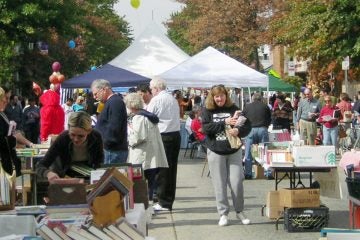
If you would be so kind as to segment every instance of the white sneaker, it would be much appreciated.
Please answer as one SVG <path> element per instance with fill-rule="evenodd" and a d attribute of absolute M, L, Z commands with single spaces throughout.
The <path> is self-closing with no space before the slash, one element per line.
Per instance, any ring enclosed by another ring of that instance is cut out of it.
<path fill-rule="evenodd" d="M 156 211 L 171 211 L 169 210 L 171 209 L 167 208 L 162 207 L 159 203 L 155 203 L 157 204 L 153 205 L 153 210 Z"/>
<path fill-rule="evenodd" d="M 241 220 L 242 224 L 247 225 L 251 223 L 251 222 L 246 216 L 243 212 L 240 212 L 236 214 L 237 218 Z"/>
<path fill-rule="evenodd" d="M 226 215 L 222 215 L 220 218 L 219 222 L 218 223 L 219 226 L 227 226 L 228 224 L 228 216 Z"/>

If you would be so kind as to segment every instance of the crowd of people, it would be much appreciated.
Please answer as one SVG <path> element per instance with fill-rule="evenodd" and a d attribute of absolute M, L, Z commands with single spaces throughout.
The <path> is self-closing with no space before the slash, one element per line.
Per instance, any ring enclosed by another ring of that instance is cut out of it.
<path fill-rule="evenodd" d="M 327 89 L 321 89 L 319 99 L 314 97 L 311 89 L 306 88 L 292 99 L 282 93 L 277 93 L 268 100 L 261 93 L 252 93 L 250 102 L 246 102 L 238 89 L 230 89 L 222 85 L 216 85 L 209 89 L 203 89 L 199 95 L 192 93 L 184 93 L 180 90 L 176 90 L 171 93 L 167 91 L 166 81 L 156 77 L 147 84 L 142 84 L 124 96 L 114 92 L 109 81 L 102 79 L 95 80 L 90 86 L 91 92 L 84 96 L 77 96 L 75 103 L 72 97 L 60 106 L 60 94 L 51 88 L 40 96 L 39 100 L 29 97 L 24 108 L 18 96 L 5 89 L 0 88 L 0 129 L 1 141 L 0 148 L 1 162 L 4 170 L 11 173 L 14 165 L 19 176 L 21 165 L 15 151 L 16 144 L 22 144 L 28 147 L 46 141 L 53 135 L 57 136 L 45 156 L 36 166 L 37 174 L 49 181 L 71 175 L 70 168 L 72 164 L 82 163 L 94 169 L 104 164 L 120 164 L 127 163 L 142 164 L 148 185 L 148 199 L 154 202 L 153 207 L 155 211 L 171 211 L 175 200 L 178 158 L 181 144 L 180 123 L 182 118 L 189 115 L 189 130 L 206 151 L 212 182 L 214 189 L 220 226 L 228 225 L 228 216 L 230 209 L 226 188 L 230 188 L 232 201 L 238 218 L 245 225 L 250 223 L 244 212 L 244 193 L 243 180 L 252 178 L 253 159 L 251 153 L 251 145 L 269 141 L 269 128 L 299 131 L 301 137 L 308 145 L 314 145 L 320 129 L 322 136 L 322 144 L 338 146 L 339 124 L 349 127 L 360 120 L 360 99 L 352 105 L 347 94 L 342 92 L 339 102 Z M 246 142 L 244 156 L 242 151 L 241 138 Z M 17 126 L 9 134 L 9 126 Z M 267 172 L 267 176 L 271 177 L 271 172 Z"/>

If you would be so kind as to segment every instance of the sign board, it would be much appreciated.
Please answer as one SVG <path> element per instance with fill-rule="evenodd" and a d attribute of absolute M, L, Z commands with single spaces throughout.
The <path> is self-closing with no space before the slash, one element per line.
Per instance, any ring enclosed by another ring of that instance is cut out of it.
<path fill-rule="evenodd" d="M 289 61 L 288 64 L 288 76 L 295 76 L 295 66 L 294 61 Z"/>

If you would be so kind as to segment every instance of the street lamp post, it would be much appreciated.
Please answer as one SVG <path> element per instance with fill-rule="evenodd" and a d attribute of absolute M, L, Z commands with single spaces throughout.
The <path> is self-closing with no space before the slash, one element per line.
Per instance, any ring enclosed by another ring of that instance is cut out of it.
<path fill-rule="evenodd" d="M 348 86 L 348 78 L 349 62 L 349 56 L 347 56 L 344 59 L 343 63 L 342 61 L 342 70 L 346 71 L 344 72 L 345 74 L 343 75 L 345 75 L 344 79 L 345 83 L 345 91 L 343 91 L 347 93 L 349 89 Z"/>

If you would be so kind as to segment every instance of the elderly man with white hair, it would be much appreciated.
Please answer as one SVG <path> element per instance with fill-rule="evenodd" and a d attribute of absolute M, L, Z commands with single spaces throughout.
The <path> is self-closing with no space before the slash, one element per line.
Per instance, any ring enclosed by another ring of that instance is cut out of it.
<path fill-rule="evenodd" d="M 180 149 L 181 140 L 180 131 L 180 110 L 176 99 L 170 94 L 166 92 L 166 84 L 164 80 L 159 78 L 153 78 L 150 83 L 150 87 L 153 97 L 147 107 L 148 111 L 153 113 L 158 116 L 159 120 L 158 126 L 160 131 L 165 150 L 169 168 L 160 168 L 157 178 L 157 193 L 158 203 L 153 206 L 155 211 L 161 211 L 172 210 L 174 200 L 175 200 L 176 185 L 177 171 L 178 157 Z"/>

